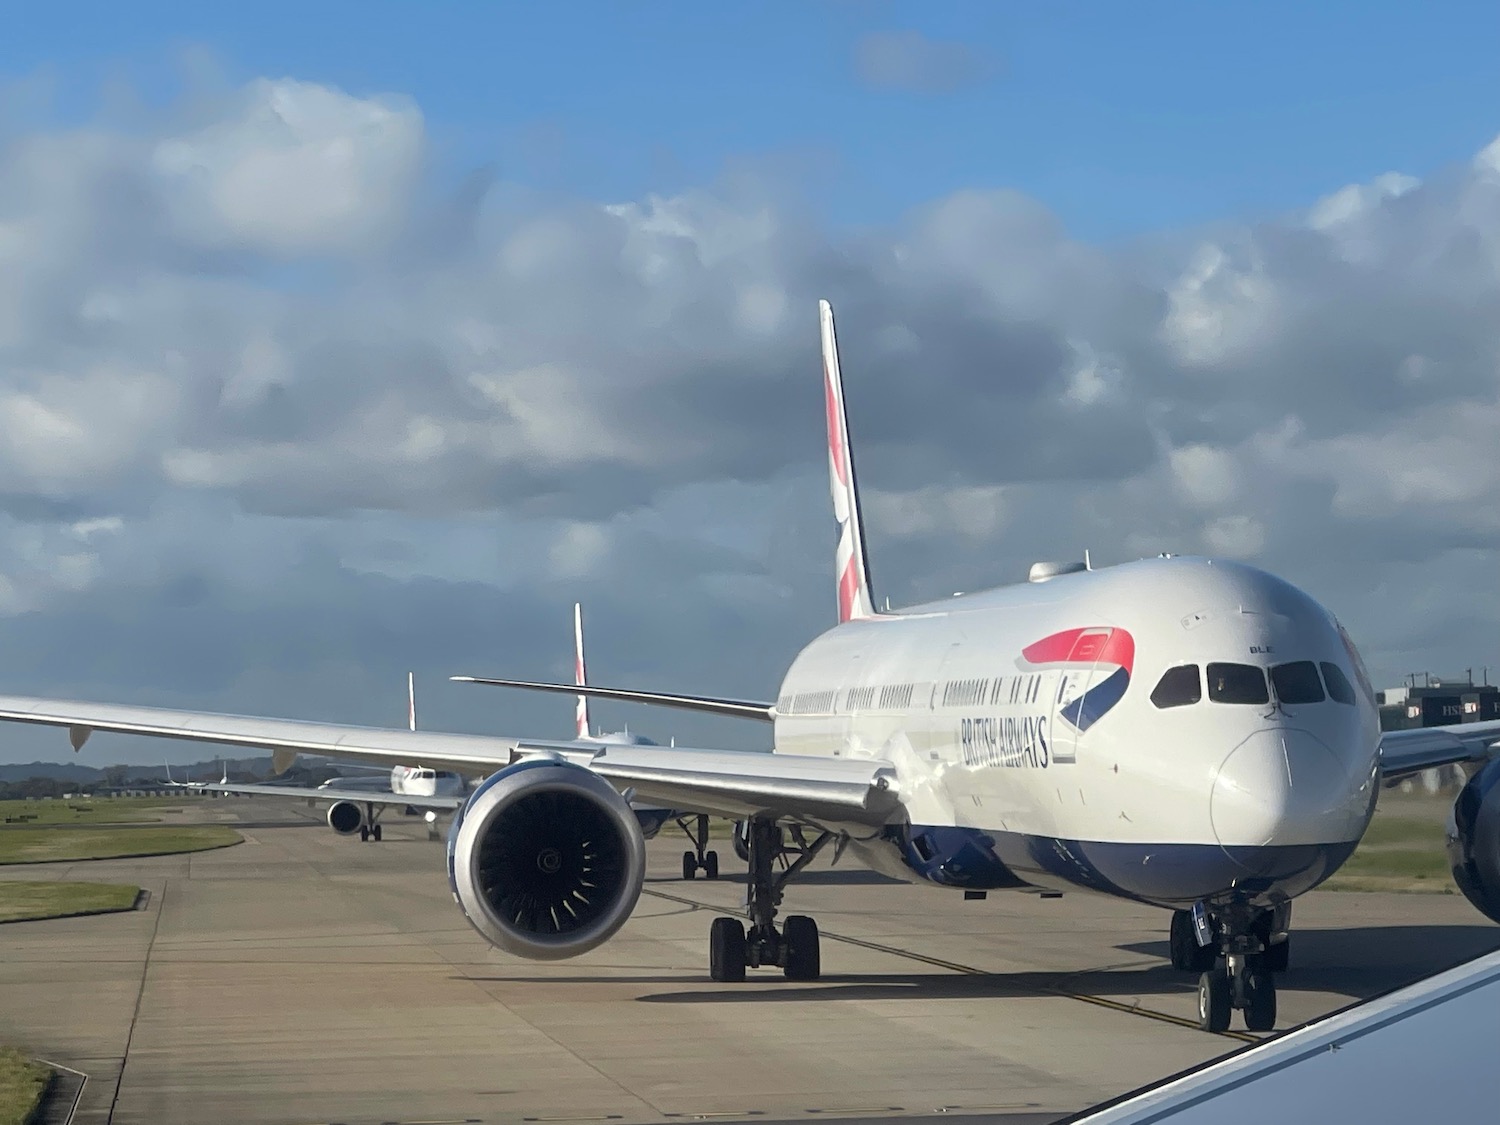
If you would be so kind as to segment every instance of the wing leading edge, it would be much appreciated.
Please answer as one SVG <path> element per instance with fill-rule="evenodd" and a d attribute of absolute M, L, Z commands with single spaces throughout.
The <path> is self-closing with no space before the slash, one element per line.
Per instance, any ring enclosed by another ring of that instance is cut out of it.
<path fill-rule="evenodd" d="M 448 769 L 473 776 L 488 774 L 527 757 L 552 756 L 592 769 L 620 789 L 667 807 L 737 817 L 762 814 L 821 823 L 885 824 L 898 809 L 895 773 L 890 763 L 878 760 L 829 759 L 728 750 L 606 745 L 368 727 L 112 704 L 0 695 L 0 721 L 66 728 L 76 750 L 96 731 L 267 749 L 280 761 L 302 752 L 360 761 Z"/>
<path fill-rule="evenodd" d="M 451 676 L 450 681 L 525 690 L 635 702 L 693 711 L 771 722 L 775 719 L 775 704 L 765 702 L 690 695 L 653 691 L 596 686 L 583 683 L 565 684 L 470 676 Z"/>

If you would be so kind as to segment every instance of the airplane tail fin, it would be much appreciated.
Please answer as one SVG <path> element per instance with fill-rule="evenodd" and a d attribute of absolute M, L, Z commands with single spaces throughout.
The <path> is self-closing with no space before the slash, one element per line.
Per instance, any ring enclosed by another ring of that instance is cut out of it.
<path fill-rule="evenodd" d="M 575 653 L 575 685 L 581 687 L 587 685 L 584 655 L 583 635 L 581 613 L 581 603 L 575 603 L 574 625 Z M 581 739 L 589 738 L 591 729 L 588 696 L 579 693 L 576 704 L 576 738 Z"/>
<path fill-rule="evenodd" d="M 832 309 L 828 301 L 822 299 L 819 303 L 825 388 L 831 493 L 839 534 L 836 556 L 836 575 L 840 623 L 877 615 L 871 591 L 858 493 L 847 422 Z"/>
<path fill-rule="evenodd" d="M 414 688 L 414 672 L 408 671 L 408 726 L 410 731 L 416 731 L 416 723 Z"/>

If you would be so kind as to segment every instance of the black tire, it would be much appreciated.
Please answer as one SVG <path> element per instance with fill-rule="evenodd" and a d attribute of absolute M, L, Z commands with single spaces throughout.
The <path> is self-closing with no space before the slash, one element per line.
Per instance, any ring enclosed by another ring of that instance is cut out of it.
<path fill-rule="evenodd" d="M 1230 980 L 1224 967 L 1217 967 L 1200 975 L 1198 989 L 1198 1024 L 1201 1030 L 1219 1034 L 1227 1030 L 1230 1022 L 1231 1006 Z"/>
<path fill-rule="evenodd" d="M 1195 938 L 1189 967 L 1194 971 L 1205 972 L 1212 970 L 1218 962 L 1219 956 L 1217 948 L 1213 946 L 1204 947 L 1196 945 Z"/>
<path fill-rule="evenodd" d="M 371 837 L 375 842 L 379 842 L 382 840 L 383 836 L 382 826 L 378 824 L 371 827 Z"/>
<path fill-rule="evenodd" d="M 709 880 L 717 880 L 719 873 L 718 857 L 716 851 L 711 851 L 706 852 L 703 868 L 705 873 L 705 878 Z"/>
<path fill-rule="evenodd" d="M 1190 911 L 1177 910 L 1172 913 L 1169 931 L 1169 959 L 1173 968 L 1180 971 L 1191 971 L 1194 967 L 1194 953 L 1197 947 L 1197 942 Z"/>
<path fill-rule="evenodd" d="M 749 852 L 746 837 L 748 827 L 745 821 L 736 821 L 733 826 L 732 837 L 733 848 L 740 861 L 749 862 Z"/>
<path fill-rule="evenodd" d="M 1244 1018 L 1247 1031 L 1268 1032 L 1274 1030 L 1277 1014 L 1277 1005 L 1274 975 L 1262 966 L 1248 971 L 1244 981 L 1245 1003 Z"/>
<path fill-rule="evenodd" d="M 1275 973 L 1288 971 L 1289 965 L 1290 939 L 1289 937 L 1281 942 L 1270 945 L 1262 956 L 1262 964 L 1267 971 Z"/>
<path fill-rule="evenodd" d="M 359 832 L 360 838 L 362 842 L 368 842 L 370 835 L 370 828 L 366 825 L 361 825 Z"/>
<path fill-rule="evenodd" d="M 818 980 L 821 971 L 819 934 L 815 921 L 807 916 L 789 916 L 784 923 L 783 938 L 786 944 L 786 960 L 784 972 L 787 979 L 802 981 Z"/>
<path fill-rule="evenodd" d="M 682 878 L 686 881 L 690 881 L 694 879 L 697 871 L 697 862 L 695 853 L 691 851 L 684 851 L 682 859 Z"/>
<path fill-rule="evenodd" d="M 747 958 L 745 926 L 736 918 L 720 917 L 713 920 L 710 932 L 710 978 L 716 982 L 733 983 L 745 981 Z"/>

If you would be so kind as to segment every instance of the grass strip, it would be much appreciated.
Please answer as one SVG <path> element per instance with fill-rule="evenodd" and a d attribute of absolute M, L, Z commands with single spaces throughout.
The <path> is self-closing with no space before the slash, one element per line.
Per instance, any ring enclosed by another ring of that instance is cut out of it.
<path fill-rule="evenodd" d="M 49 1068 L 33 1062 L 22 1053 L 14 1048 L 0 1048 L 0 1125 L 24 1125 L 35 1111 L 46 1088 L 50 1073 Z"/>
<path fill-rule="evenodd" d="M 218 825 L 193 826 L 57 827 L 43 829 L 11 826 L 0 827 L 0 864 L 51 862 L 161 855 L 220 848 L 241 842 L 242 837 L 231 828 Z"/>
<path fill-rule="evenodd" d="M 0 922 L 7 922 L 53 918 L 132 910 L 139 894 L 139 888 L 131 885 L 83 882 L 41 882 L 0 880 Z"/>

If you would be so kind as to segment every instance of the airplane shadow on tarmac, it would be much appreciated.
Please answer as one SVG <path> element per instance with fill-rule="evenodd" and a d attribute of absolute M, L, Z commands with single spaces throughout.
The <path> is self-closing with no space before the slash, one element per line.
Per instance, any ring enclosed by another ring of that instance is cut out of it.
<path fill-rule="evenodd" d="M 1500 926 L 1406 925 L 1293 931 L 1290 970 L 1277 976 L 1279 990 L 1334 992 L 1356 999 L 1370 998 L 1436 974 L 1500 948 Z M 1123 944 L 1121 950 L 1167 959 L 1168 950 L 1166 941 Z M 1191 973 L 1175 974 L 1184 980 L 1195 979 Z"/>
<path fill-rule="evenodd" d="M 1165 963 L 1166 947 L 1164 941 L 1121 945 L 1123 951 L 1162 958 L 1160 965 L 1072 972 L 1028 972 L 976 974 L 920 972 L 907 974 L 825 975 L 815 985 L 793 986 L 767 975 L 762 979 L 775 988 L 737 987 L 707 991 L 665 992 L 637 997 L 643 1003 L 766 1003 L 828 999 L 868 1001 L 1066 995 L 1146 997 L 1187 993 L 1196 987 L 1196 975 L 1175 970 Z M 1500 947 L 1500 928 L 1485 926 L 1389 926 L 1340 931 L 1307 931 L 1294 934 L 1291 970 L 1278 976 L 1279 989 L 1303 992 L 1329 992 L 1359 999 L 1382 994 L 1442 971 Z M 753 986 L 761 975 L 752 973 L 748 983 Z"/>
<path fill-rule="evenodd" d="M 997 997 L 1041 997 L 1075 993 L 1107 997 L 1186 992 L 1190 983 L 1165 966 L 1144 969 L 1110 970 L 1080 973 L 1027 971 L 1014 973 L 962 974 L 941 971 L 887 974 L 824 974 L 816 984 L 800 985 L 785 982 L 778 975 L 751 973 L 745 984 L 722 990 L 660 993 L 637 997 L 638 1002 L 680 1004 L 739 1002 L 754 1003 L 821 1000 L 866 1001 L 955 1000 Z M 759 982 L 775 987 L 760 989 L 752 987 Z"/>
<path fill-rule="evenodd" d="M 842 869 L 822 869 L 803 872 L 797 876 L 796 883 L 798 887 L 813 885 L 835 886 L 840 885 L 885 885 L 902 886 L 910 884 L 870 870 L 855 868 Z M 646 882 L 652 884 L 676 883 L 685 888 L 703 884 L 700 880 L 686 881 L 674 874 L 669 876 L 648 877 Z M 725 872 L 714 882 L 744 885 L 749 880 L 746 872 Z"/>

